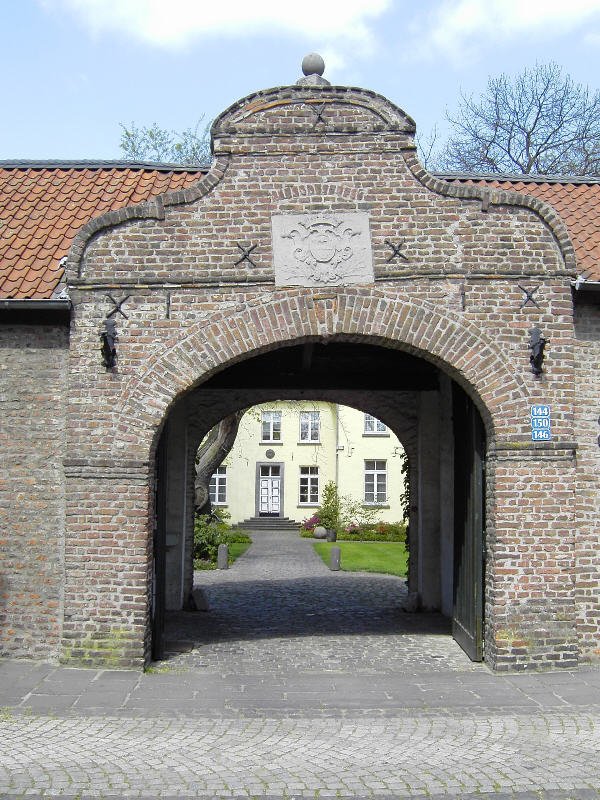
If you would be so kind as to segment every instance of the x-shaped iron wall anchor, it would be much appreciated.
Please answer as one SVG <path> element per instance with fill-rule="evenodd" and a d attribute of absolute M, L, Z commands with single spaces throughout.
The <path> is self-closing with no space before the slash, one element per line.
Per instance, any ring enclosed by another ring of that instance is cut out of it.
<path fill-rule="evenodd" d="M 324 119 L 323 114 L 326 105 L 322 104 L 317 106 L 312 106 L 316 116 L 314 122 L 315 127 L 319 122 L 326 124 L 326 120 Z"/>
<path fill-rule="evenodd" d="M 125 319 L 129 319 L 126 313 L 122 310 L 122 306 L 132 295 L 128 295 L 119 301 L 118 301 L 110 294 L 104 295 L 113 303 L 114 307 L 111 312 L 107 315 L 106 319 L 110 319 L 110 318 L 118 313 L 120 313 Z"/>
<path fill-rule="evenodd" d="M 257 246 L 256 244 L 246 247 L 237 242 L 236 244 L 242 253 L 242 255 L 235 263 L 236 266 L 244 262 L 244 261 L 248 261 L 252 266 L 257 267 L 257 264 L 252 260 L 251 255 L 253 251 Z"/>
<path fill-rule="evenodd" d="M 518 284 L 518 287 L 526 296 L 520 307 L 521 308 L 525 307 L 529 303 L 536 306 L 536 307 L 540 308 L 539 304 L 536 301 L 533 296 L 540 287 L 540 285 L 532 289 L 528 289 Z"/>
<path fill-rule="evenodd" d="M 387 258 L 386 262 L 388 263 L 392 262 L 395 258 L 399 258 L 405 261 L 408 261 L 408 257 L 400 251 L 406 242 L 403 236 L 396 244 L 387 239 L 386 238 L 385 243 L 392 251 L 391 255 Z"/>

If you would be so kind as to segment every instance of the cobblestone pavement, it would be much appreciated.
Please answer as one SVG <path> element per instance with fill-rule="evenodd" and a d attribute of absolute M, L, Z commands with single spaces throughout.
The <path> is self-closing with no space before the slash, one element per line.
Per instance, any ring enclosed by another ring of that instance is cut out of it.
<path fill-rule="evenodd" d="M 10 794 L 31 787 L 51 793 L 125 795 L 148 798 L 169 795 L 199 796 L 273 795 L 365 797 L 375 795 L 413 797 L 427 793 L 462 797 L 460 793 L 493 792 L 502 787 L 518 793 L 543 787 L 562 790 L 591 787 L 596 779 L 592 762 L 597 762 L 600 740 L 591 715 L 583 713 L 578 720 L 560 715 L 541 715 L 529 720 L 513 715 L 494 720 L 453 715 L 385 721 L 343 720 L 240 720 L 230 721 L 139 719 L 134 721 L 113 717 L 54 720 L 47 718 L 17 718 L 4 725 L 11 743 L 1 789 Z"/>
<path fill-rule="evenodd" d="M 270 535 L 257 534 L 251 550 L 229 571 L 200 574 L 212 611 L 172 615 L 169 630 L 173 655 L 150 672 L 71 669 L 27 661 L 0 661 L 0 798 L 68 798 L 72 800 L 132 798 L 296 798 L 478 800 L 587 800 L 600 797 L 600 669 L 536 674 L 492 675 L 484 665 L 473 665 L 454 644 L 442 619 L 435 615 L 408 615 L 399 610 L 405 587 L 396 578 L 331 573 L 314 555 L 309 543 L 287 534 L 274 545 Z"/>
<path fill-rule="evenodd" d="M 482 666 L 471 662 L 450 636 L 448 620 L 437 614 L 406 614 L 401 610 L 407 594 L 405 581 L 391 575 L 359 575 L 343 572 L 331 572 L 314 551 L 311 541 L 292 534 L 262 532 L 254 534 L 254 543 L 238 565 L 227 571 L 196 572 L 195 583 L 203 587 L 209 603 L 210 614 L 171 614 L 169 636 L 181 643 L 197 644 L 190 653 L 169 660 L 172 665 L 229 671 L 254 670 L 268 660 L 270 672 L 284 674 L 291 669 L 303 672 L 330 669 L 359 673 L 394 673 L 400 670 L 482 670 Z"/>

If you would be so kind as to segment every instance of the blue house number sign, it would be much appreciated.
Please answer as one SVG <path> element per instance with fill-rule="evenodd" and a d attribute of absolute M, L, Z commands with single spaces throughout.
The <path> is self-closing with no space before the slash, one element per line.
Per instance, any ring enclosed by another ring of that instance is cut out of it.
<path fill-rule="evenodd" d="M 538 404 L 531 406 L 531 437 L 532 441 L 548 441 L 552 439 L 551 428 L 551 419 L 550 406 Z"/>

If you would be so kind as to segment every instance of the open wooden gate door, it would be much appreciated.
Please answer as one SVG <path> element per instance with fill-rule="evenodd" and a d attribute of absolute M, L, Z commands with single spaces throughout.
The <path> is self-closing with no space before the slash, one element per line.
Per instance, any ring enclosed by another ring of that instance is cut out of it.
<path fill-rule="evenodd" d="M 483 604 L 485 497 L 484 465 L 485 443 L 485 431 L 480 415 L 469 396 L 454 383 L 453 400 L 454 454 L 455 472 L 454 509 L 454 595 L 452 629 L 454 638 L 473 661 L 481 661 L 483 657 Z"/>
<path fill-rule="evenodd" d="M 167 486 L 166 447 L 168 421 L 161 435 L 157 450 L 155 482 L 155 512 L 153 536 L 153 565 L 151 607 L 152 645 L 152 660 L 160 660 L 164 658 L 165 584 L 166 558 L 166 506 Z"/>

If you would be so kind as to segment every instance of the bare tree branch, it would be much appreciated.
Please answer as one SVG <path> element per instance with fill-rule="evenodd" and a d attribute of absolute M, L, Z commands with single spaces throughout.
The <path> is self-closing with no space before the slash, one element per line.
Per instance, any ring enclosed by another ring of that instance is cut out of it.
<path fill-rule="evenodd" d="M 438 155 L 437 150 L 439 146 L 439 132 L 436 124 L 429 133 L 425 134 L 418 132 L 415 137 L 415 141 L 421 162 L 425 168 L 435 172 L 437 165 Z"/>
<path fill-rule="evenodd" d="M 574 82 L 557 64 L 537 64 L 514 78 L 504 75 L 489 79 L 485 92 L 478 98 L 461 94 L 458 112 L 446 115 L 454 130 L 438 158 L 439 168 L 449 171 L 462 171 L 478 173 L 500 173 L 600 175 L 600 93 Z"/>

